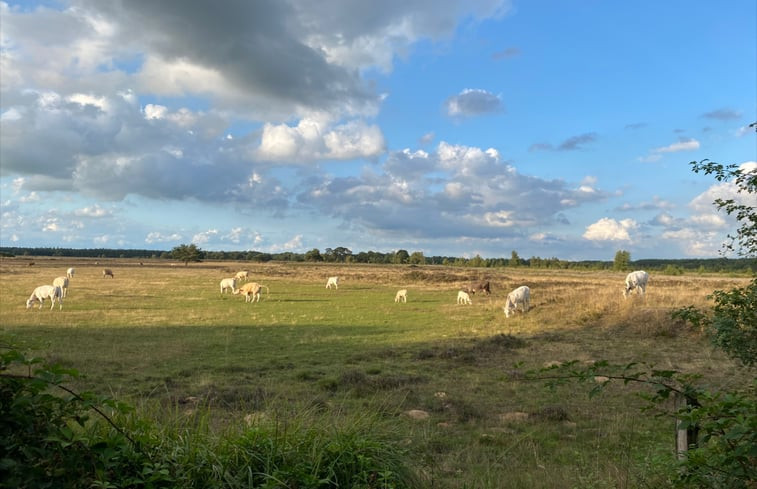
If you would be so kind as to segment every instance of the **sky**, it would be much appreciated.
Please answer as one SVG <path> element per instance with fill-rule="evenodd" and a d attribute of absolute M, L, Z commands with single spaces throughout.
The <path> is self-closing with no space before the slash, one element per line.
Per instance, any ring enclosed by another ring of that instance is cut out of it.
<path fill-rule="evenodd" d="M 752 0 L 643 0 L 632 2 L 609 0 L 179 0 L 0 1 L 0 246 L 169 250 L 192 242 L 204 250 L 282 252 L 345 247 L 354 252 L 422 251 L 427 256 L 536 257 L 572 260 L 612 260 L 618 250 L 630 251 L 631 259 L 717 257 L 737 223 L 711 204 L 718 196 L 757 206 L 757 196 L 738 194 L 734 185 L 692 172 L 690 162 L 707 159 L 757 172 L 757 134 L 748 124 L 757 121 L 757 4 Z"/>

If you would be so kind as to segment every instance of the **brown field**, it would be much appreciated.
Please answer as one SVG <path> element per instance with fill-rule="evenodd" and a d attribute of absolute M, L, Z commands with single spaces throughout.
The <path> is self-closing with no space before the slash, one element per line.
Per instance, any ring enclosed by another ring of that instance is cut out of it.
<path fill-rule="evenodd" d="M 0 259 L 0 320 L 4 336 L 45 358 L 80 370 L 84 375 L 75 387 L 112 395 L 167 415 L 186 408 L 187 398 L 210 408 L 220 427 L 246 416 L 264 420 L 316 410 L 317 423 L 334 423 L 370 413 L 409 450 L 409 462 L 432 487 L 497 487 L 507 477 L 510 487 L 655 487 L 653 457 L 670 456 L 673 446 L 671 420 L 640 412 L 642 385 L 616 385 L 594 400 L 586 396 L 590 387 L 573 383 L 549 391 L 539 382 L 525 380 L 524 374 L 555 362 L 605 360 L 618 364 L 641 362 L 662 368 L 702 374 L 701 383 L 716 386 L 740 385 L 747 376 L 688 325 L 670 319 L 671 310 L 690 305 L 707 306 L 711 291 L 746 285 L 748 278 L 710 275 L 667 276 L 652 272 L 646 297 L 622 297 L 625 272 L 394 266 L 212 262 L 185 265 L 164 260 L 38 258 L 19 257 Z M 70 266 L 77 268 L 62 310 L 26 310 L 24 303 L 35 286 L 50 283 Z M 219 293 L 219 280 L 248 269 L 252 280 L 270 287 L 260 303 L 246 304 L 240 296 Z M 532 289 L 531 311 L 506 320 L 502 311 L 506 293 L 522 284 Z M 455 304 L 458 287 L 478 278 L 491 280 L 492 296 L 474 295 L 471 307 Z M 401 288 L 408 288 L 408 304 L 394 304 L 394 293 Z M 340 276 L 339 291 L 325 290 L 327 276 Z M 421 410 L 429 417 L 415 421 L 407 413 Z M 101 277 L 104 267 L 114 270 L 114 279 Z"/>

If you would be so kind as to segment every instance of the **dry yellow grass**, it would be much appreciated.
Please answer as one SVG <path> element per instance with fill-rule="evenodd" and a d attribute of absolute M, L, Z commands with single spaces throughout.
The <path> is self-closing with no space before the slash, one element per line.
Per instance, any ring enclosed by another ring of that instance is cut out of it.
<path fill-rule="evenodd" d="M 651 449 L 666 450 L 670 428 L 665 422 L 639 413 L 638 386 L 620 386 L 598 401 L 588 399 L 583 389 L 573 386 L 550 393 L 534 383 L 522 382 L 522 372 L 555 362 L 608 360 L 620 364 L 635 361 L 705 375 L 701 381 L 722 386 L 743 381 L 733 362 L 709 346 L 701 334 L 669 318 L 672 310 L 690 305 L 706 306 L 712 290 L 746 285 L 749 279 L 714 275 L 666 276 L 652 272 L 646 296 L 622 298 L 625 272 L 392 266 L 231 262 L 177 263 L 159 260 L 106 260 L 57 258 L 28 258 L 0 259 L 0 320 L 3 332 L 13 334 L 49 358 L 83 371 L 82 387 L 129 398 L 154 400 L 164 406 L 189 398 L 203 399 L 234 419 L 250 413 L 277 419 L 285 409 L 316 408 L 332 421 L 369 412 L 392 424 L 419 459 L 413 462 L 420 472 L 434 475 L 437 487 L 493 487 L 506 476 L 513 487 L 633 487 L 634 462 Z M 34 286 L 49 283 L 70 266 L 77 267 L 63 310 L 25 310 L 24 303 Z M 248 269 L 251 280 L 271 287 L 260 303 L 246 305 L 242 296 L 220 295 L 219 280 Z M 531 311 L 505 319 L 502 309 L 507 292 L 523 284 L 532 290 Z M 456 305 L 457 288 L 480 278 L 491 280 L 492 296 L 475 295 L 471 306 Z M 396 304 L 393 296 L 398 288 L 408 288 L 408 303 Z M 430 413 L 422 422 L 397 414 L 414 410 Z M 340 276 L 339 291 L 325 289 L 327 276 Z M 104 266 L 113 269 L 114 279 L 101 277 Z M 544 413 L 557 413 L 568 418 L 558 422 Z M 524 420 L 513 420 L 512 413 L 528 413 Z"/>

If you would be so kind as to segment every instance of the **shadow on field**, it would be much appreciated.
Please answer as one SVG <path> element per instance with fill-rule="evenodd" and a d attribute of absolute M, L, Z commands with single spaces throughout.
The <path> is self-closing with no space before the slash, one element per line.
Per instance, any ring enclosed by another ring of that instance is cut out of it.
<path fill-rule="evenodd" d="M 270 298 L 267 300 L 272 301 L 283 303 L 304 303 L 325 302 L 331 302 L 331 300 L 323 299 L 313 299 L 291 298 Z"/>

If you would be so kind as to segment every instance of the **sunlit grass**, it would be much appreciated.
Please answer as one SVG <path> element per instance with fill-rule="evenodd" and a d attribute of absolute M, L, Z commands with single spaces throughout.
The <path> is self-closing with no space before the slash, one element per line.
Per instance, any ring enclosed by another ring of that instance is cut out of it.
<path fill-rule="evenodd" d="M 634 487 L 650 450 L 673 450 L 670 422 L 640 412 L 639 386 L 615 386 L 598 399 L 588 399 L 585 386 L 565 386 L 551 392 L 538 383 L 522 381 L 522 372 L 555 362 L 608 360 L 617 363 L 644 361 L 663 367 L 704 373 L 703 382 L 718 384 L 738 382 L 740 373 L 728 359 L 708 346 L 699 333 L 669 319 L 670 310 L 692 304 L 706 305 L 711 290 L 742 284 L 747 280 L 722 276 L 666 276 L 653 273 L 646 297 L 622 298 L 623 273 L 513 269 L 494 270 L 433 267 L 348 266 L 296 264 L 209 263 L 172 266 L 157 260 L 141 266 L 128 259 L 108 263 L 116 278 L 101 278 L 101 267 L 88 260 L 42 259 L 30 268 L 21 260 L 0 260 L 0 320 L 3 332 L 51 361 L 77 368 L 84 375 L 77 386 L 131 401 L 146 412 L 171 424 L 190 419 L 202 410 L 213 430 L 245 429 L 248 420 L 296 419 L 303 424 L 349 423 L 369 413 L 376 427 L 410 450 L 412 468 L 432 487 L 500 487 L 504 479 L 510 487 Z M 34 286 L 48 283 L 72 264 L 78 268 L 62 310 L 26 310 L 23 304 Z M 271 288 L 259 303 L 245 303 L 243 297 L 219 293 L 219 281 L 244 268 L 251 272 L 251 279 Z M 507 292 L 520 285 L 532 287 L 532 310 L 506 320 L 501 309 Z M 493 296 L 473 296 L 473 306 L 456 305 L 457 287 L 484 276 L 492 281 Z M 325 290 L 326 276 L 340 275 L 340 290 Z M 393 303 L 398 288 L 408 288 L 408 303 Z M 427 419 L 413 420 L 404 413 L 412 409 L 426 411 Z"/>

